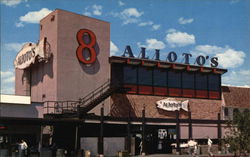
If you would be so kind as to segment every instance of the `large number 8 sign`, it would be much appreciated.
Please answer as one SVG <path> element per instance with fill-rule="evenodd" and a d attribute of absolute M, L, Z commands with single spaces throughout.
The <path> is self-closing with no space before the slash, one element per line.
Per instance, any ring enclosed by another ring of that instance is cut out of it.
<path fill-rule="evenodd" d="M 94 46 L 96 43 L 96 38 L 95 34 L 91 31 L 87 29 L 82 29 L 78 31 L 77 36 L 77 40 L 79 44 L 78 48 L 77 49 L 76 53 L 78 60 L 86 64 L 91 64 L 95 62 L 96 58 L 96 52 L 94 48 Z M 86 59 L 85 58 L 83 54 L 85 52 L 82 50 L 87 49 L 88 49 L 89 53 L 90 56 L 88 60 Z M 89 36 L 90 42 L 88 43 L 87 44 L 84 40 L 84 34 L 88 34 Z"/>

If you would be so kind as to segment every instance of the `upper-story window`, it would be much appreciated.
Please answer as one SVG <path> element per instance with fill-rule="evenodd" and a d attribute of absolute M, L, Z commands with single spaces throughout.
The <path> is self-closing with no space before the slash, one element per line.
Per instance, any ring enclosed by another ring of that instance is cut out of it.
<path fill-rule="evenodd" d="M 196 89 L 201 90 L 207 90 L 208 86 L 207 88 L 207 75 L 205 74 L 196 73 L 196 81 L 195 79 L 196 84 L 195 82 Z"/>
<path fill-rule="evenodd" d="M 183 72 L 182 75 L 182 87 L 186 89 L 194 89 L 194 73 L 190 72 Z"/>
<path fill-rule="evenodd" d="M 214 91 L 219 91 L 220 89 L 220 76 L 219 75 L 211 74 L 209 75 L 208 76 L 208 82 L 209 90 Z"/>
<path fill-rule="evenodd" d="M 173 88 L 181 88 L 181 72 L 173 71 L 168 71 L 168 87 Z"/>
<path fill-rule="evenodd" d="M 138 84 L 143 85 L 148 85 L 152 86 L 152 81 L 153 77 L 152 73 L 153 75 L 153 70 L 151 68 L 143 67 L 139 67 L 138 70 Z"/>
<path fill-rule="evenodd" d="M 123 82 L 125 83 L 132 84 L 136 84 L 137 82 L 137 67 L 135 66 L 124 66 L 123 69 L 123 77 L 124 75 Z"/>
<path fill-rule="evenodd" d="M 158 86 L 165 87 L 167 86 L 167 71 L 164 69 L 154 69 L 153 74 L 153 78 L 154 86 Z"/>

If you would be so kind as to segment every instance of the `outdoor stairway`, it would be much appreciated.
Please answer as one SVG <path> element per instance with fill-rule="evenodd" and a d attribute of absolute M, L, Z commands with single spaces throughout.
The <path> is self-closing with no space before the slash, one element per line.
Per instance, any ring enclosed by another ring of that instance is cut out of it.
<path fill-rule="evenodd" d="M 109 88 L 98 96 L 99 97 L 94 98 L 94 99 L 87 103 L 80 104 L 79 111 L 80 114 L 85 114 L 91 110 L 96 106 L 102 102 L 107 98 L 113 94 L 114 93 L 118 91 L 118 88 L 112 87 Z"/>
<path fill-rule="evenodd" d="M 91 110 L 110 96 L 114 93 L 117 92 L 123 92 L 124 89 L 122 88 L 118 85 L 115 86 L 111 84 L 110 80 L 109 80 L 103 84 L 99 87 L 84 97 L 79 99 L 79 101 L 49 101 L 45 102 L 44 113 L 45 117 L 53 118 L 54 117 L 58 118 L 61 117 L 65 118 L 68 117 L 81 117 L 86 114 Z"/>

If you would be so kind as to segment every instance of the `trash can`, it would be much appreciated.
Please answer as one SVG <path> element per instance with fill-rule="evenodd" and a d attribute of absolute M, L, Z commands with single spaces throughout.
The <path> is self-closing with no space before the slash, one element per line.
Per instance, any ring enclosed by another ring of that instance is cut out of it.
<path fill-rule="evenodd" d="M 10 155 L 8 154 L 8 152 L 9 154 L 8 149 L 0 149 L 0 157 L 6 157 Z"/>

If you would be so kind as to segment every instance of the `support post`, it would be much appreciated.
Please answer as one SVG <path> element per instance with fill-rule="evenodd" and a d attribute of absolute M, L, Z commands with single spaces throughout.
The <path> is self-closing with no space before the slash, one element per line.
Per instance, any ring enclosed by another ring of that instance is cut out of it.
<path fill-rule="evenodd" d="M 43 146 L 43 126 L 41 124 L 40 131 L 40 139 L 38 151 L 41 152 L 41 150 Z"/>
<path fill-rule="evenodd" d="M 218 113 L 218 151 L 221 152 L 221 115 L 222 114 Z"/>
<path fill-rule="evenodd" d="M 79 148 L 79 128 L 78 124 L 76 124 L 75 129 L 75 151 L 76 155 Z"/>
<path fill-rule="evenodd" d="M 145 131 L 146 127 L 145 114 L 145 104 L 142 111 L 142 155 L 145 155 L 145 141 L 146 129 Z"/>
<path fill-rule="evenodd" d="M 103 138 L 104 124 L 104 109 L 102 106 L 101 110 L 100 123 L 100 131 L 98 141 L 98 153 L 100 157 L 104 156 L 103 155 L 103 149 L 104 145 Z"/>
<path fill-rule="evenodd" d="M 131 151 L 131 123 L 130 114 L 130 110 L 129 112 L 128 118 L 127 129 L 127 138 L 126 145 L 126 149 L 130 155 Z"/>
<path fill-rule="evenodd" d="M 176 144 L 177 148 L 176 146 L 176 152 L 177 154 L 181 154 L 180 147 L 180 125 L 179 116 L 179 112 L 180 111 L 176 110 Z"/>
<path fill-rule="evenodd" d="M 193 135 L 192 128 L 192 120 L 191 113 L 189 110 L 188 114 L 189 128 L 189 139 L 192 139 Z"/>

